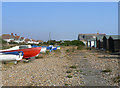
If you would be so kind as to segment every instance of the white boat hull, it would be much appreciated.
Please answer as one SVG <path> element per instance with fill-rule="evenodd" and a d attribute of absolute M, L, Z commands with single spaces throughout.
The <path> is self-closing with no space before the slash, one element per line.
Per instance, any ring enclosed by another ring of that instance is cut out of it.
<path fill-rule="evenodd" d="M 47 49 L 46 47 L 42 47 L 40 53 L 45 53 Z"/>
<path fill-rule="evenodd" d="M 7 54 L 2 54 L 1 52 L 0 57 L 0 61 L 17 61 L 22 60 L 23 56 L 24 55 L 19 55 Z"/>
<path fill-rule="evenodd" d="M 0 52 L 13 50 L 23 49 L 28 48 L 32 48 L 32 46 L 30 45 L 19 45 L 21 46 L 16 46 L 8 49 L 2 50 L 0 50 Z"/>

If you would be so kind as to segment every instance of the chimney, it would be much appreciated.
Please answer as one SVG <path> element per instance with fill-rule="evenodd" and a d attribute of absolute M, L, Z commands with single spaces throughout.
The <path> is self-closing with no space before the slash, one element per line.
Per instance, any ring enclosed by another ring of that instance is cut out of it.
<path fill-rule="evenodd" d="M 13 36 L 13 33 L 10 34 Z"/>
<path fill-rule="evenodd" d="M 99 35 L 99 32 L 97 32 L 97 35 Z"/>

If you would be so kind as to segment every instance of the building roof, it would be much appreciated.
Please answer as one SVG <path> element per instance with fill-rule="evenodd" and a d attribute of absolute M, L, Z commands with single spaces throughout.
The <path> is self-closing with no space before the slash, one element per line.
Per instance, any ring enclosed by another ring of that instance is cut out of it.
<path fill-rule="evenodd" d="M 37 42 L 42 43 L 44 41 L 40 40 L 37 40 Z"/>
<path fill-rule="evenodd" d="M 97 38 L 97 40 L 103 41 L 103 37 L 105 36 L 102 35 L 98 35 Z"/>
<path fill-rule="evenodd" d="M 21 37 L 22 41 L 24 38 L 25 37 Z"/>
<path fill-rule="evenodd" d="M 106 35 L 103 37 L 106 37 L 108 40 L 110 36 L 113 36 L 111 35 Z"/>
<path fill-rule="evenodd" d="M 26 38 L 25 40 L 26 42 L 30 41 L 30 39 Z"/>
<path fill-rule="evenodd" d="M 11 37 L 11 35 L 7 34 L 3 34 L 2 37 L 2 39 L 10 39 Z"/>
<path fill-rule="evenodd" d="M 90 39 L 90 40 L 93 39 L 91 40 L 96 39 L 97 36 L 103 36 L 107 34 L 102 34 L 96 33 L 98 34 L 79 34 L 78 36 L 78 40 L 85 40 L 86 41 Z"/>
<path fill-rule="evenodd" d="M 120 35 L 111 35 L 110 37 L 113 39 L 120 39 Z"/>
<path fill-rule="evenodd" d="M 13 37 L 17 40 L 21 37 L 19 36 L 18 36 Z"/>

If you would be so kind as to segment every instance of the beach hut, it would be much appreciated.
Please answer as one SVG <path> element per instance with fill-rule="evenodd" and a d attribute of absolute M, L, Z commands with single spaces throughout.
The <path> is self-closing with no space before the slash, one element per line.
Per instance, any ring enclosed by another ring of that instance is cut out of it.
<path fill-rule="evenodd" d="M 103 39 L 104 35 L 98 35 L 96 38 L 96 48 L 98 49 L 102 49 L 103 47 Z"/>
<path fill-rule="evenodd" d="M 96 47 L 96 39 L 94 38 L 90 38 L 92 39 L 88 39 L 87 42 L 87 47 Z"/>
<path fill-rule="evenodd" d="M 109 51 L 112 52 L 120 52 L 120 35 L 114 35 L 110 36 L 108 40 L 109 44 Z"/>
<path fill-rule="evenodd" d="M 110 36 L 113 36 L 111 35 L 107 35 L 103 37 L 103 49 L 105 50 L 109 50 L 109 40 L 108 40 Z"/>

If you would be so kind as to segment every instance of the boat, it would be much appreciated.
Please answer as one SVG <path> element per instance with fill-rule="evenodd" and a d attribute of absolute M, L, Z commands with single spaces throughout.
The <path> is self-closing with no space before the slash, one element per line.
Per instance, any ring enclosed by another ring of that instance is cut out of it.
<path fill-rule="evenodd" d="M 38 46 L 33 44 L 33 45 L 30 46 L 35 47 L 41 47 L 41 49 L 40 53 L 45 53 L 47 49 L 47 47 L 45 46 Z"/>
<path fill-rule="evenodd" d="M 17 61 L 22 60 L 24 53 L 21 51 L 17 52 L 0 52 L 0 61 L 4 61 L 2 62 L 7 61 Z"/>
<path fill-rule="evenodd" d="M 52 50 L 57 50 L 57 47 L 52 47 Z"/>
<path fill-rule="evenodd" d="M 41 53 L 45 53 L 47 49 L 47 47 L 46 46 L 42 46 L 40 54 Z"/>
<path fill-rule="evenodd" d="M 56 48 L 60 50 L 60 46 L 56 46 L 58 47 Z"/>
<path fill-rule="evenodd" d="M 30 45 L 22 45 L 18 46 L 15 46 L 11 48 L 3 50 L 0 50 L 0 52 L 13 50 L 24 49 L 28 48 L 32 48 L 32 46 Z"/>
<path fill-rule="evenodd" d="M 41 50 L 41 47 L 36 47 L 34 48 L 30 48 L 20 49 L 20 48 L 13 50 L 7 49 L 9 50 L 4 50 L 1 52 L 13 52 L 18 51 L 16 52 L 20 51 L 23 51 L 24 55 L 23 54 L 23 58 L 25 58 L 25 59 L 33 57 L 39 54 Z"/>

